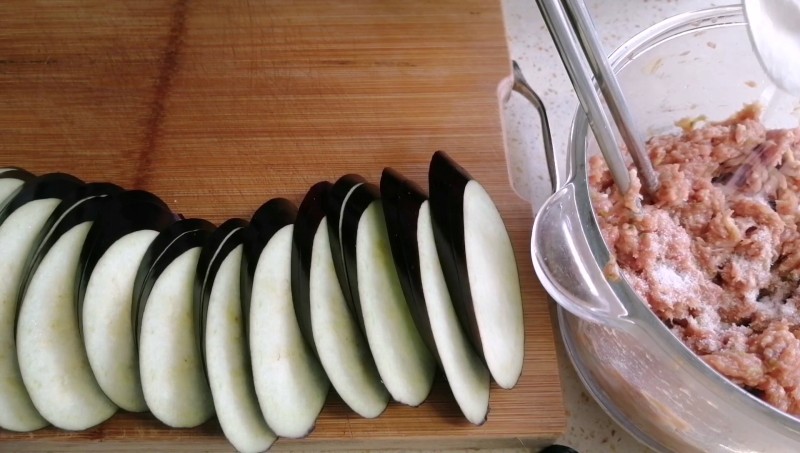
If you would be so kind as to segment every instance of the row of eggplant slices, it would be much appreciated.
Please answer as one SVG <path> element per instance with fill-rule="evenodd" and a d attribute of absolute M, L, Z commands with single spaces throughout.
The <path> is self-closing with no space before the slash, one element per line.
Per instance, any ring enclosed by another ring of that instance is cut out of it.
<path fill-rule="evenodd" d="M 502 388 L 513 388 L 522 371 L 524 338 L 520 284 L 512 246 L 501 216 L 485 189 L 443 152 L 436 152 L 429 168 L 430 200 L 416 184 L 386 168 L 378 187 L 353 174 L 311 187 L 298 209 L 283 197 L 263 203 L 249 222 L 234 218 L 217 227 L 204 220 L 178 217 L 157 197 L 145 191 L 128 191 L 109 183 L 86 183 L 60 172 L 36 177 L 16 167 L 0 170 L 0 427 L 12 431 L 33 431 L 49 424 L 65 430 L 84 430 L 105 421 L 120 408 L 134 412 L 148 411 L 170 427 L 195 427 L 216 415 L 228 440 L 240 451 L 264 451 L 279 437 L 300 438 L 311 433 L 331 385 L 353 411 L 366 418 L 379 417 L 391 399 L 410 406 L 421 405 L 428 395 L 439 363 L 459 407 L 471 424 L 482 425 L 489 411 L 490 375 Z"/>

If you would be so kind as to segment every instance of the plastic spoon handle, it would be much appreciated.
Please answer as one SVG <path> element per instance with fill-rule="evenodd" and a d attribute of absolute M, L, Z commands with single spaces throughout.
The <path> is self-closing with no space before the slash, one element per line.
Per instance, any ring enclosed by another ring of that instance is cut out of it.
<path fill-rule="evenodd" d="M 620 134 L 633 160 L 643 184 L 645 194 L 654 195 L 658 187 L 658 179 L 644 145 L 643 137 L 637 127 L 627 106 L 624 96 L 603 49 L 588 10 L 583 0 L 564 0 L 567 9 L 567 13 L 577 33 L 577 37 L 582 46 L 588 62 L 596 79 Z"/>

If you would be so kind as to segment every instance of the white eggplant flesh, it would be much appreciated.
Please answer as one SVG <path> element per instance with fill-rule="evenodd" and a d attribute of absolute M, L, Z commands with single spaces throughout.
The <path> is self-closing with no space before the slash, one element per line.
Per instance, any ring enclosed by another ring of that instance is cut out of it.
<path fill-rule="evenodd" d="M 111 245 L 97 262 L 87 284 L 82 315 L 84 340 L 89 362 L 99 385 L 108 397 L 122 409 L 133 412 L 142 412 L 147 410 L 141 385 L 138 354 L 136 348 L 131 320 L 132 303 L 134 282 L 138 268 L 147 249 L 159 233 L 152 230 L 140 230 L 121 237 Z"/>
<path fill-rule="evenodd" d="M 61 200 L 55 199 L 41 199 L 31 201 L 19 207 L 0 225 L 0 272 L 0 348 L 0 413 L 0 427 L 7 430 L 23 432 L 35 430 L 46 426 L 47 422 L 35 408 L 25 387 L 20 372 L 14 335 L 17 312 L 18 291 L 26 259 L 30 254 L 37 236 Z"/>
<path fill-rule="evenodd" d="M 419 256 L 419 265 L 425 302 L 433 336 L 447 381 L 462 412 L 471 423 L 479 425 L 485 422 L 489 410 L 490 376 L 489 371 L 473 348 L 467 335 L 461 326 L 448 291 L 435 243 L 431 219 L 429 202 L 425 200 L 420 207 L 417 228 Z"/>
<path fill-rule="evenodd" d="M 382 383 L 367 343 L 346 301 L 335 272 L 328 230 L 327 219 L 323 218 L 318 227 L 313 240 L 311 264 L 309 273 L 310 289 L 311 321 L 314 340 L 321 363 L 334 388 L 346 404 L 363 418 L 374 418 L 381 414 L 388 404 L 389 395 Z"/>
<path fill-rule="evenodd" d="M 209 299 L 206 324 L 205 345 L 208 375 L 216 413 L 225 436 L 239 452 L 259 452 L 267 450 L 277 438 L 265 421 L 258 404 L 247 353 L 243 314 L 240 293 L 240 273 L 243 245 L 238 245 L 223 261 L 216 274 Z"/>
<path fill-rule="evenodd" d="M 368 343 L 379 373 L 388 391 L 397 402 L 412 406 L 419 406 L 430 393 L 436 368 L 434 359 L 424 343 L 416 327 L 403 293 L 391 252 L 388 234 L 380 201 L 375 201 L 368 206 L 359 219 L 356 243 L 356 257 L 359 299 Z"/>
<path fill-rule="evenodd" d="M 515 255 L 504 223 L 495 205 L 483 187 L 472 179 L 467 184 L 464 191 L 463 205 L 464 235 L 466 259 L 471 295 L 484 355 L 490 373 L 499 386 L 509 389 L 514 386 L 521 375 L 524 358 L 524 329 L 521 292 Z"/>
<path fill-rule="evenodd" d="M 195 273 L 201 247 L 193 247 L 174 259 L 157 278 L 153 286 L 144 309 L 139 345 L 139 362 L 143 393 L 148 407 L 155 417 L 167 425 L 175 428 L 199 426 L 215 414 L 211 393 L 204 373 L 201 354 L 197 347 L 196 334 L 193 299 Z"/>
<path fill-rule="evenodd" d="M 274 234 L 262 251 L 254 274 L 250 310 L 250 345 L 255 387 L 262 413 L 268 425 L 279 437 L 296 438 L 304 437 L 312 431 L 326 398 L 330 384 L 322 368 L 302 336 L 295 314 L 290 283 L 292 239 L 293 225 L 287 225 Z"/>
<path fill-rule="evenodd" d="M 5 201 L 25 182 L 19 179 L 13 178 L 5 178 L 0 180 L 0 206 L 2 206 Z"/>
<path fill-rule="evenodd" d="M 75 302 L 75 281 L 81 250 L 92 222 L 87 221 L 73 227 L 59 237 L 35 270 L 22 301 L 17 328 L 17 352 L 23 380 L 35 406 L 43 417 L 54 426 L 67 430 L 81 430 L 90 428 L 106 420 L 116 412 L 117 408 L 100 389 L 90 367 L 79 331 Z"/>

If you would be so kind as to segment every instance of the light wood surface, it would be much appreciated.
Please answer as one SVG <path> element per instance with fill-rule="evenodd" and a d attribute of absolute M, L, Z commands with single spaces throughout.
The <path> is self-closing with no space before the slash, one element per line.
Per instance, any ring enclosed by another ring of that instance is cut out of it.
<path fill-rule="evenodd" d="M 18 165 L 38 174 L 63 170 L 88 181 L 109 180 L 128 188 L 148 189 L 159 195 L 178 213 L 219 222 L 231 217 L 249 217 L 262 202 L 279 195 L 299 202 L 306 189 L 320 179 L 334 180 L 345 173 L 358 173 L 376 183 L 384 166 L 392 166 L 427 188 L 427 165 L 433 152 L 443 148 L 485 185 L 499 206 L 513 238 L 523 283 L 526 341 L 524 374 L 515 390 L 492 388 L 489 421 L 479 428 L 464 421 L 442 377 L 428 400 L 417 409 L 394 404 L 377 420 L 365 420 L 355 415 L 332 393 L 310 438 L 276 443 L 275 449 L 456 448 L 538 446 L 561 434 L 566 422 L 545 294 L 534 276 L 529 257 L 530 207 L 515 195 L 508 184 L 496 88 L 509 66 L 499 2 L 478 0 L 306 1 L 225 2 L 157 1 L 116 2 L 67 0 L 44 2 L 21 0 L 0 3 L 0 166 Z M 195 430 L 166 429 L 150 416 L 121 413 L 95 429 L 73 433 L 48 428 L 28 435 L 0 431 L 0 451 L 43 450 L 230 450 L 215 420 Z"/>

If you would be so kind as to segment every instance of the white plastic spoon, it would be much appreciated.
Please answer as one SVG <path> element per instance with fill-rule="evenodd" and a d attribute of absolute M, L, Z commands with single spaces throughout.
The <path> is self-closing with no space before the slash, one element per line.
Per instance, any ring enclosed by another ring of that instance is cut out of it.
<path fill-rule="evenodd" d="M 764 70 L 774 83 L 781 89 L 795 96 L 800 96 L 800 0 L 743 0 L 745 15 L 748 22 L 749 35 L 754 49 Z"/>

